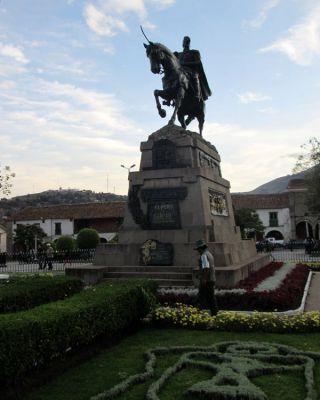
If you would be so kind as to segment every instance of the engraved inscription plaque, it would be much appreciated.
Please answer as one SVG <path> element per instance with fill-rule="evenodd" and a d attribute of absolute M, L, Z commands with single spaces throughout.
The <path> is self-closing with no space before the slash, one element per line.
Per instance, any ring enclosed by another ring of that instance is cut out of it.
<path fill-rule="evenodd" d="M 176 200 L 159 200 L 157 201 L 153 201 L 148 203 L 148 215 L 149 229 L 180 229 L 180 219 L 178 203 Z"/>

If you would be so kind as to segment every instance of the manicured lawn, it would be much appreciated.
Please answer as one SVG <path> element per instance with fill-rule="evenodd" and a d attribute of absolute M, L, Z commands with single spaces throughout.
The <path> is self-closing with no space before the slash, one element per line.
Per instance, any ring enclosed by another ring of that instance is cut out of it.
<path fill-rule="evenodd" d="M 220 332 L 177 329 L 172 328 L 168 329 L 146 328 L 125 339 L 118 345 L 101 351 L 99 355 L 59 376 L 44 386 L 34 391 L 24 399 L 29 400 L 88 400 L 90 397 L 109 389 L 131 375 L 144 372 L 146 360 L 142 357 L 145 351 L 152 348 L 167 346 L 209 346 L 219 342 L 232 341 L 246 341 L 269 342 L 292 346 L 299 350 L 320 352 L 320 333 L 304 334 L 267 334 L 262 332 L 246 333 Z M 298 372 L 291 371 L 283 373 L 256 377 L 250 380 L 262 389 L 269 399 L 276 400 L 303 400 L 306 396 L 304 375 L 302 371 Z M 211 378 L 213 374 L 207 370 L 191 367 L 182 370 L 167 381 L 159 395 L 161 400 L 181 400 L 186 398 L 183 394 L 187 388 L 197 382 L 206 380 Z M 157 357 L 154 377 L 150 378 L 144 383 L 136 385 L 115 399 L 128 400 L 143 400 L 150 385 L 160 377 L 164 371 L 178 360 L 181 354 L 166 354 Z M 320 363 L 317 362 L 315 368 L 315 388 L 320 394 Z"/>

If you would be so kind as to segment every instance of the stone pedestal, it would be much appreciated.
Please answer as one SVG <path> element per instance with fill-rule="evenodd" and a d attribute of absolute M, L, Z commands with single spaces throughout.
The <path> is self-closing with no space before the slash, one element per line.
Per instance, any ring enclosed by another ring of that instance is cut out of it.
<path fill-rule="evenodd" d="M 256 264 L 258 269 L 264 263 L 257 255 L 254 242 L 241 240 L 239 229 L 235 224 L 229 182 L 221 176 L 220 157 L 215 147 L 195 133 L 174 125 L 165 127 L 150 135 L 147 141 L 141 143 L 141 161 L 139 171 L 130 173 L 128 199 L 123 226 L 119 234 L 119 244 L 101 245 L 98 249 L 94 264 L 119 266 L 128 265 L 167 265 L 195 267 L 197 263 L 198 254 L 193 248 L 196 240 L 204 239 L 214 254 L 220 284 L 233 284 L 250 272 L 247 266 Z M 225 274 L 218 272 L 225 267 Z"/>

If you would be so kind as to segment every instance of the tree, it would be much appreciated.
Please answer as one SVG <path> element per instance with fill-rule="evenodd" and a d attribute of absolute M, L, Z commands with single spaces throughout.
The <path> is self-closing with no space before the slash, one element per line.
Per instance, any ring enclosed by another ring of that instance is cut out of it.
<path fill-rule="evenodd" d="M 12 185 L 10 181 L 11 179 L 15 177 L 15 173 L 11 172 L 11 170 L 9 166 L 6 166 L 3 168 L 0 167 L 0 193 L 7 195 L 11 193 L 11 189 Z"/>
<path fill-rule="evenodd" d="M 255 237 L 257 232 L 264 233 L 264 227 L 258 215 L 255 210 L 247 208 L 243 208 L 235 211 L 235 217 L 236 225 L 240 227 L 241 234 L 242 238 Z"/>
<path fill-rule="evenodd" d="M 79 231 L 76 241 L 78 249 L 95 249 L 100 240 L 98 232 L 94 229 L 90 228 L 84 228 Z"/>
<path fill-rule="evenodd" d="M 312 137 L 307 143 L 301 146 L 304 152 L 299 155 L 294 168 L 294 172 L 307 171 L 305 178 L 308 190 L 307 199 L 307 204 L 310 210 L 319 214 L 320 210 L 320 142 L 316 137 Z"/>
<path fill-rule="evenodd" d="M 16 247 L 23 251 L 27 251 L 35 248 L 35 243 L 40 244 L 47 235 L 42 229 L 42 228 L 35 224 L 31 225 L 18 225 L 15 230 L 14 243 Z"/>
<path fill-rule="evenodd" d="M 56 249 L 59 251 L 70 251 L 74 249 L 75 245 L 75 240 L 70 236 L 65 235 L 60 237 L 56 240 Z"/>

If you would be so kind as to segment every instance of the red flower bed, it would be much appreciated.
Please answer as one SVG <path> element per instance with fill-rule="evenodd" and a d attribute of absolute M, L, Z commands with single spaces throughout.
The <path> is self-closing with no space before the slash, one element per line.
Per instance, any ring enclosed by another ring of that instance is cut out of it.
<path fill-rule="evenodd" d="M 239 288 L 244 289 L 249 291 L 254 289 L 256 287 L 263 281 L 267 278 L 271 276 L 279 269 L 283 266 L 283 262 L 271 262 L 271 263 L 251 274 L 246 278 L 245 279 L 240 281 L 236 286 L 236 288 Z"/>
<path fill-rule="evenodd" d="M 292 310 L 297 308 L 300 306 L 305 286 L 309 272 L 307 267 L 301 264 L 298 264 L 291 273 L 286 276 L 282 283 L 277 289 L 270 291 L 257 292 L 250 290 L 241 295 L 232 293 L 218 298 L 218 305 L 220 309 L 231 310 L 256 311 L 279 311 Z"/>
<path fill-rule="evenodd" d="M 222 296 L 217 296 L 218 308 L 222 310 L 255 311 L 279 311 L 292 310 L 298 308 L 301 303 L 302 297 L 309 272 L 308 268 L 302 264 L 298 264 L 285 278 L 277 289 L 269 291 L 255 292 L 254 289 L 264 280 L 270 276 L 284 264 L 281 262 L 273 262 L 252 274 L 247 278 L 239 283 L 236 287 L 247 290 L 242 294 L 229 292 Z M 177 302 L 194 305 L 196 304 L 196 296 L 191 296 L 186 293 L 174 294 L 176 293 L 169 293 L 165 294 L 158 294 L 158 299 L 161 304 L 166 303 L 173 304 Z"/>

